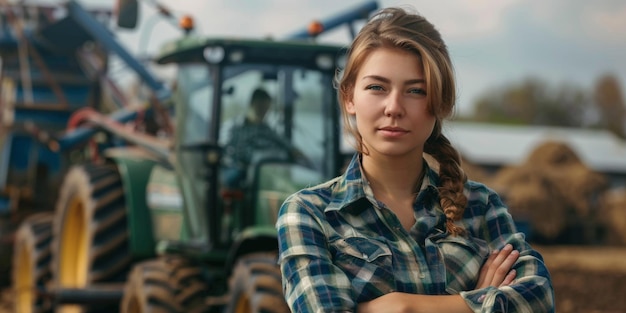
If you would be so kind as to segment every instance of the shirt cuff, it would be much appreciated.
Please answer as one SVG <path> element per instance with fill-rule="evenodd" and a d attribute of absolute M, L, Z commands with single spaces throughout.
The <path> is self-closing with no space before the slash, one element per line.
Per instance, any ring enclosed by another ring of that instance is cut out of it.
<path fill-rule="evenodd" d="M 470 291 L 459 292 L 460 294 L 472 311 L 476 313 L 502 313 L 506 312 L 507 302 L 508 302 L 506 297 L 497 287 L 489 287 Z"/>

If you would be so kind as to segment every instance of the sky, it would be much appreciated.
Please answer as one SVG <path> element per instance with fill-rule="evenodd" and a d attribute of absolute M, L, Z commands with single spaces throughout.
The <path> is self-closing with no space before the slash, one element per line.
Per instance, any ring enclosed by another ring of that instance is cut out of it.
<path fill-rule="evenodd" d="M 542 79 L 552 86 L 571 84 L 590 90 L 601 75 L 611 74 L 616 76 L 626 91 L 626 0 L 549 0 L 424 0 L 418 1 L 378 0 L 379 7 L 398 6 L 409 7 L 423 15 L 439 29 L 450 51 L 458 81 L 457 115 L 469 113 L 477 97 L 491 89 L 518 82 L 530 77 Z M 198 34 L 209 36 L 232 36 L 244 38 L 257 38 L 272 37 L 277 39 L 302 28 L 315 19 L 323 19 L 364 3 L 360 0 L 231 0 L 227 1 L 207 0 L 163 0 L 159 1 L 178 15 L 189 14 L 194 18 Z M 153 54 L 161 44 L 182 34 L 170 24 L 156 17 L 155 10 L 142 3 L 139 27 L 135 30 L 115 30 L 124 45 L 135 54 Z M 348 45 L 350 41 L 349 31 L 343 26 L 320 37 L 318 41 Z M 84 5 L 111 6 L 111 0 L 81 0 Z"/>

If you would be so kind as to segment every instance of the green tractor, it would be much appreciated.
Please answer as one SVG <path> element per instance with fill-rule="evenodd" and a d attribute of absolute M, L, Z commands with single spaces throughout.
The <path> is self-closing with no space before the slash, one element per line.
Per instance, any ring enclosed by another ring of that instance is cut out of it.
<path fill-rule="evenodd" d="M 132 244 L 134 238 L 149 237 L 161 256 L 134 265 L 122 303 L 122 312 L 149 312 L 152 306 L 174 306 L 174 311 L 187 312 L 209 307 L 207 300 L 214 306 L 227 308 L 226 312 L 288 312 L 282 297 L 280 274 L 277 267 L 277 243 L 274 225 L 280 205 L 287 196 L 301 188 L 318 183 L 337 174 L 345 161 L 340 151 L 339 113 L 332 82 L 341 49 L 337 47 L 287 42 L 229 40 L 214 39 L 198 41 L 192 39 L 180 42 L 157 60 L 161 63 L 176 63 L 178 67 L 176 98 L 176 133 L 172 153 L 166 162 L 123 156 L 113 157 L 129 176 L 121 181 L 132 181 L 132 170 L 144 170 L 136 176 L 143 181 L 134 185 L 146 190 L 144 203 L 128 212 L 144 211 L 143 217 L 129 218 L 130 246 L 146 246 L 147 240 Z M 251 138 L 260 143 L 248 142 L 245 152 L 229 142 L 231 136 L 250 113 L 249 100 L 255 90 L 266 90 L 273 100 L 264 120 L 273 133 L 279 134 L 281 143 L 272 143 L 278 139 L 262 131 L 254 133 Z M 243 153 L 248 155 L 245 166 L 233 159 Z"/>
<path fill-rule="evenodd" d="M 301 188 L 318 183 L 338 173 L 344 161 L 339 149 L 338 108 L 332 82 L 341 48 L 298 43 L 188 38 L 182 40 L 158 58 L 159 63 L 176 63 L 178 67 L 174 97 L 176 131 L 170 150 L 161 154 L 142 148 L 114 148 L 106 151 L 111 164 L 77 166 L 70 171 L 61 189 L 53 230 L 53 277 L 62 288 L 82 288 L 94 283 L 121 280 L 130 264 L 134 263 L 123 301 L 123 312 L 148 312 L 151 306 L 172 306 L 181 312 L 189 312 L 198 307 L 205 307 L 207 296 L 219 305 L 232 307 L 228 312 L 261 312 L 263 307 L 281 313 L 285 308 L 277 305 L 282 297 L 280 276 L 276 266 L 277 245 L 274 224 L 280 205 L 287 196 Z M 280 140 L 262 132 L 252 134 L 250 139 L 263 143 L 262 148 L 250 141 L 246 152 L 249 163 L 241 167 L 231 154 L 238 149 L 229 143 L 230 137 L 250 113 L 249 98 L 255 89 L 263 89 L 272 96 L 272 103 L 263 121 Z M 240 171 L 236 182 L 230 176 L 233 171 Z"/>
<path fill-rule="evenodd" d="M 175 64 L 177 68 L 170 110 L 174 132 L 170 135 L 139 133 L 106 116 L 93 112 L 89 125 L 108 139 L 129 143 L 108 148 L 101 152 L 101 162 L 75 165 L 65 175 L 53 216 L 35 216 L 21 225 L 16 240 L 16 306 L 19 312 L 113 312 L 290 312 L 282 295 L 281 277 L 277 263 L 277 236 L 274 225 L 281 204 L 291 193 L 338 175 L 352 153 L 345 148 L 339 119 L 340 114 L 333 82 L 335 74 L 345 55 L 345 48 L 311 41 L 204 38 L 188 35 L 165 46 L 156 59 L 157 64 Z M 375 2 L 329 21 L 336 24 L 367 17 L 376 6 Z M 265 95 L 266 104 L 260 110 L 252 103 L 259 90 Z M 262 120 L 264 127 L 242 130 L 242 126 Z M 132 19 L 119 25 L 135 25 Z"/>

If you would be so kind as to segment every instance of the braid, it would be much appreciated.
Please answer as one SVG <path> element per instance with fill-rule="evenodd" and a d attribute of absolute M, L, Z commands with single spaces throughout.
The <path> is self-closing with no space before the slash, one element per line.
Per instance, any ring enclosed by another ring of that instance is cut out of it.
<path fill-rule="evenodd" d="M 463 233 L 464 229 L 455 225 L 454 222 L 461 219 L 465 208 L 467 204 L 467 199 L 463 192 L 464 184 L 468 179 L 461 167 L 461 160 L 458 151 L 453 147 L 448 139 L 441 133 L 441 122 L 437 121 L 433 132 L 425 144 L 424 152 L 429 154 L 439 162 L 439 168 L 440 184 L 438 188 L 440 201 L 441 206 L 447 219 L 446 225 L 448 232 L 454 235 L 458 235 Z"/>

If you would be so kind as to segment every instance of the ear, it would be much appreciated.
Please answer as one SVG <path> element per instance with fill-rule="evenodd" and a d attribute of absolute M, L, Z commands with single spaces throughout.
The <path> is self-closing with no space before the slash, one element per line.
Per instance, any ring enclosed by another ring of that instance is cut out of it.
<path fill-rule="evenodd" d="M 355 115 L 356 113 L 353 101 L 351 98 L 350 100 L 346 101 L 345 106 L 346 112 L 351 115 Z"/>

